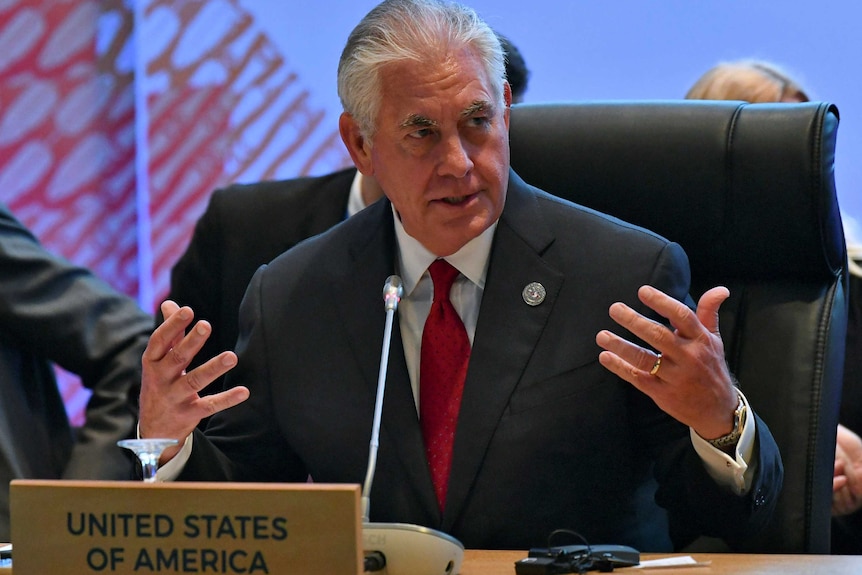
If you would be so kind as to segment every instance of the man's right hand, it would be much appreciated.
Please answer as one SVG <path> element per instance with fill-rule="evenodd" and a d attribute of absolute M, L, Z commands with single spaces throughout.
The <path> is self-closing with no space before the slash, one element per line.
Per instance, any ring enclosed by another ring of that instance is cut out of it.
<path fill-rule="evenodd" d="M 160 306 L 165 321 L 155 329 L 142 356 L 142 384 L 140 396 L 139 435 L 143 438 L 173 438 L 178 440 L 178 446 L 166 449 L 160 460 L 160 464 L 164 464 L 175 456 L 186 438 L 196 427 L 202 419 L 241 403 L 249 397 L 249 391 L 246 387 L 240 386 L 215 394 L 202 397 L 197 393 L 236 365 L 237 357 L 232 351 L 226 351 L 187 373 L 186 368 L 211 334 L 211 325 L 202 319 L 186 335 L 186 330 L 195 317 L 190 307 L 181 308 L 169 299 Z"/>

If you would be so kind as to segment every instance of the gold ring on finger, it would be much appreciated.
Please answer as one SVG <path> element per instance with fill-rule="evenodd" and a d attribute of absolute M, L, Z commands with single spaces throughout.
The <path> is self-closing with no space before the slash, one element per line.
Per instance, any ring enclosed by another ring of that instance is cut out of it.
<path fill-rule="evenodd" d="M 663 353 L 659 352 L 656 357 L 655 361 L 652 367 L 648 373 L 652 376 L 656 376 L 662 364 L 662 354 Z"/>

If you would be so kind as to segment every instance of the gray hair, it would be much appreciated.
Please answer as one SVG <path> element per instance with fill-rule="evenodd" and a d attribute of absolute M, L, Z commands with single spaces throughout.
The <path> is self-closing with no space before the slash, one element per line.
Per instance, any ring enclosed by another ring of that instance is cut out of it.
<path fill-rule="evenodd" d="M 481 59 L 492 83 L 493 96 L 502 106 L 505 75 L 504 58 L 500 42 L 494 31 L 471 9 L 460 4 L 438 0 L 385 0 L 369 12 L 350 34 L 340 59 L 338 69 L 338 92 L 344 111 L 352 115 L 359 125 L 362 135 L 370 139 L 374 134 L 381 93 L 380 69 L 387 64 L 406 60 L 418 62 L 425 61 L 430 51 L 449 51 L 468 45 Z"/>

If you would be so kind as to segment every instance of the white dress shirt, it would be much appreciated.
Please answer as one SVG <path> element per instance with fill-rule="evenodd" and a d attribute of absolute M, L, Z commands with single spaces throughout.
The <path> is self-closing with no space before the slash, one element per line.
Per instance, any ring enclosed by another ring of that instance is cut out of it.
<path fill-rule="evenodd" d="M 362 194 L 361 185 L 363 176 L 358 169 L 352 182 L 348 198 L 348 204 L 346 213 L 347 217 L 354 215 L 365 208 L 366 204 Z"/>
<path fill-rule="evenodd" d="M 433 300 L 433 283 L 427 268 L 438 258 L 416 240 L 407 234 L 393 209 L 398 248 L 396 265 L 401 275 L 404 292 L 398 311 L 403 347 L 417 410 L 419 414 L 420 352 L 423 328 Z M 491 246 L 496 226 L 496 222 L 480 235 L 469 242 L 456 253 L 444 258 L 460 272 L 450 291 L 450 299 L 466 330 L 472 347 L 484 288 Z"/>

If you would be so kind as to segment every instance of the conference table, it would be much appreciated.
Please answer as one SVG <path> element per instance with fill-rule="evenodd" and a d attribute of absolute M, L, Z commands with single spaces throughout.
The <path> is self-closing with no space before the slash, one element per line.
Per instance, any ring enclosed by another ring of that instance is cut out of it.
<path fill-rule="evenodd" d="M 672 557 L 691 557 L 699 565 L 644 569 L 632 568 L 618 568 L 614 572 L 622 574 L 669 575 L 855 575 L 862 573 L 862 556 L 816 555 L 793 555 L 697 553 L 689 555 L 655 554 L 642 554 L 641 559 L 648 560 Z M 466 550 L 460 575 L 511 575 L 515 573 L 515 562 L 527 556 L 523 551 Z M 0 575 L 13 575 L 12 568 L 0 566 Z"/>
<path fill-rule="evenodd" d="M 618 568 L 613 572 L 621 574 L 668 575 L 855 575 L 862 574 L 862 556 L 816 555 L 787 554 L 783 555 L 751 554 L 698 553 L 688 555 L 701 565 L 643 569 L 631 568 Z M 499 551 L 467 550 L 460 575 L 509 575 L 515 573 L 514 563 L 527 555 L 521 551 Z M 676 556 L 664 554 L 642 554 L 641 561 Z"/>

